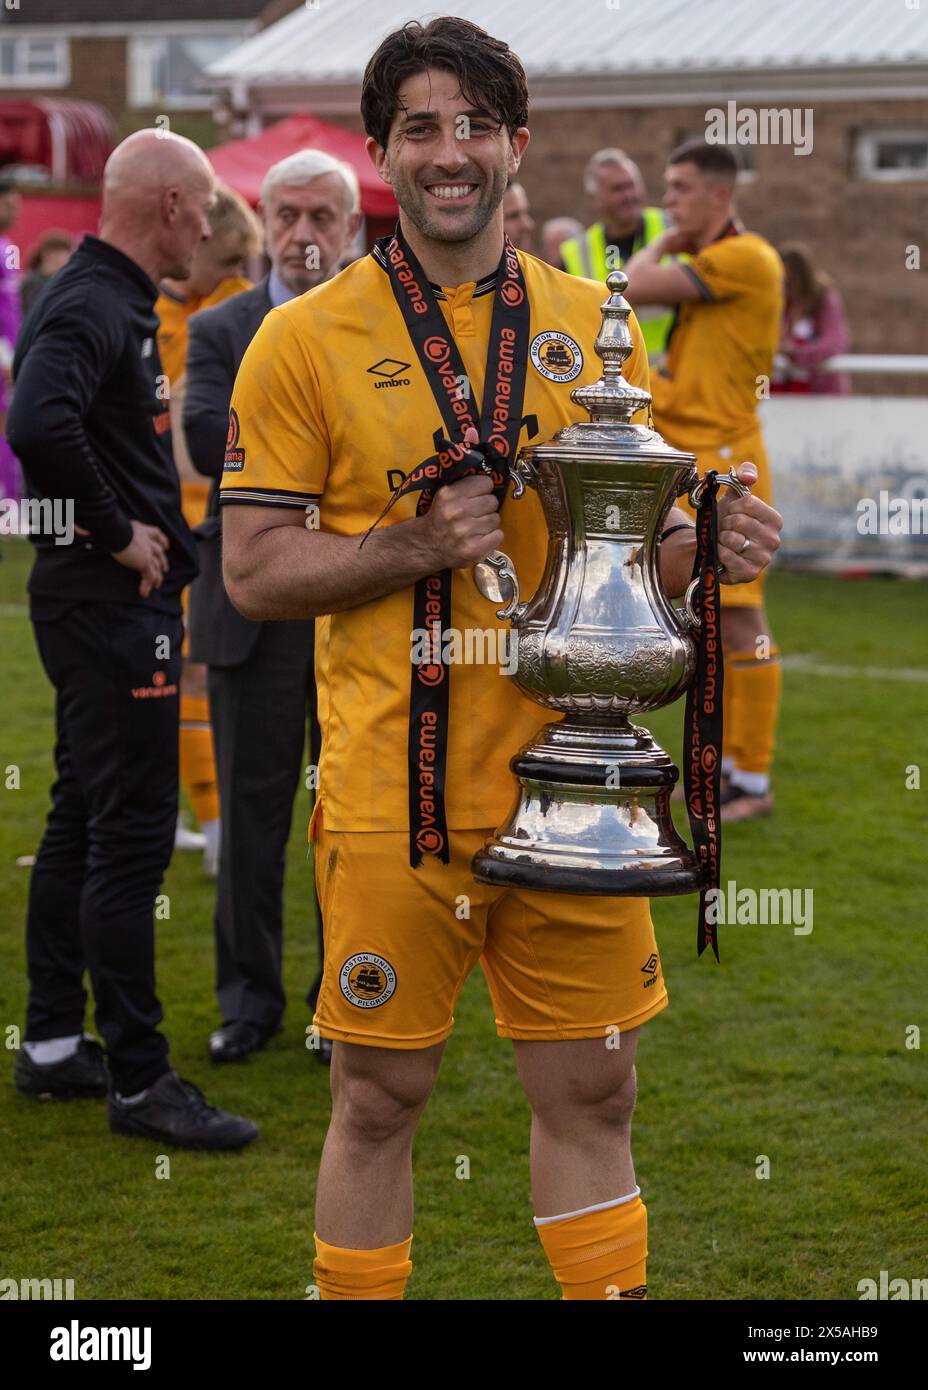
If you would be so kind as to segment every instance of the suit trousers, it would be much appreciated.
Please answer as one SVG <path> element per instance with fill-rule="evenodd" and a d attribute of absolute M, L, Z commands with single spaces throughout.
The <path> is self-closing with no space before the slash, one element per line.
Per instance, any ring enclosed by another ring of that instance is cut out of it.
<path fill-rule="evenodd" d="M 82 977 L 88 969 L 95 998 L 97 1027 L 105 1042 L 114 1087 L 130 1095 L 152 1084 L 169 1066 L 167 1041 L 157 1029 L 163 1015 L 155 990 L 153 910 L 172 851 L 178 804 L 178 731 L 182 617 L 130 603 L 98 601 L 59 606 L 53 619 L 32 617 L 39 655 L 56 692 L 56 780 L 52 789 L 52 805 L 30 880 L 26 938 L 29 979 L 26 1037 L 33 1042 L 82 1032 L 87 996 Z"/>
<path fill-rule="evenodd" d="M 215 917 L 217 995 L 223 1022 L 248 1022 L 270 1030 L 278 1025 L 286 1003 L 282 980 L 283 894 L 286 848 L 291 826 L 295 794 L 304 768 L 304 750 L 309 726 L 311 762 L 318 763 L 319 743 L 313 676 L 313 623 L 305 621 L 263 622 L 250 653 L 240 665 L 208 668 L 209 693 L 221 811 L 221 846 Z M 307 867 L 307 892 L 315 893 L 312 873 Z M 313 1004 L 318 983 L 309 992 Z M 321 920 L 316 903 L 317 930 Z"/>

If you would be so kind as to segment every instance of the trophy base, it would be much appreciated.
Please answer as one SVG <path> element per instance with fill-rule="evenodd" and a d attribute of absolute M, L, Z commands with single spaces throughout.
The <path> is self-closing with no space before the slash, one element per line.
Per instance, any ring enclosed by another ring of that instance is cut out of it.
<path fill-rule="evenodd" d="M 545 726 L 535 741 L 521 750 L 510 764 L 521 786 L 511 817 L 472 859 L 474 879 L 488 884 L 591 895 L 659 897 L 695 893 L 706 885 L 705 869 L 692 849 L 681 839 L 673 823 L 669 798 L 680 773 L 646 729 L 628 723 L 586 724 L 575 719 Z"/>

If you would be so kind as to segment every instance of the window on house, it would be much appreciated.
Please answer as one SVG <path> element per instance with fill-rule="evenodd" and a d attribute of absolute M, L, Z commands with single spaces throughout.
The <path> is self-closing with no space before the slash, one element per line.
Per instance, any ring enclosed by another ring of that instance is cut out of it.
<path fill-rule="evenodd" d="M 928 129 L 916 130 L 874 130 L 858 132 L 855 139 L 854 160 L 858 177 L 870 180 L 905 180 L 928 178 Z"/>
<path fill-rule="evenodd" d="M 199 84 L 205 68 L 242 42 L 246 33 L 240 28 L 228 33 L 191 34 L 182 36 L 151 36 L 131 38 L 129 42 L 129 101 L 135 107 L 165 106 L 210 107 L 212 100 L 211 93 Z"/>
<path fill-rule="evenodd" d="M 7 85 L 17 87 L 45 87 L 66 85 L 70 79 L 69 44 L 67 39 L 61 38 L 44 39 L 11 37 L 2 37 L 0 41 L 0 76 Z"/>

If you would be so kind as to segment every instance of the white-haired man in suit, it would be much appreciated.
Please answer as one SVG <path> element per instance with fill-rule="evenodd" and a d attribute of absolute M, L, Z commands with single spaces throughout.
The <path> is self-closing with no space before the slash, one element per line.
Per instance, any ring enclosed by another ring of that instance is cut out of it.
<path fill-rule="evenodd" d="M 260 623 L 245 619 L 232 607 L 222 584 L 218 496 L 229 423 L 229 402 L 240 361 L 266 313 L 336 274 L 355 237 L 361 217 L 358 180 L 351 167 L 320 151 L 303 150 L 273 165 L 263 183 L 260 205 L 271 271 L 257 286 L 191 318 L 183 425 L 194 467 L 215 481 L 200 539 L 201 576 L 190 602 L 191 655 L 207 664 L 221 809 L 222 837 L 215 917 L 217 994 L 223 1022 L 208 1041 L 213 1062 L 241 1061 L 279 1031 L 285 1003 L 281 974 L 284 864 L 295 795 L 302 770 L 307 723 L 310 729 L 310 764 L 319 765 L 319 732 L 315 709 L 312 621 Z M 316 902 L 320 973 L 307 996 L 314 1008 L 322 964 L 321 918 Z M 319 1039 L 316 1054 L 323 1063 L 331 1057 L 331 1044 Z"/>

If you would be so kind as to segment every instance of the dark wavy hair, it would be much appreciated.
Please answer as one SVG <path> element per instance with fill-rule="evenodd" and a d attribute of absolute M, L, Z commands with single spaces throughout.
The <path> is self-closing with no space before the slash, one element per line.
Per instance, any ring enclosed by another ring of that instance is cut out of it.
<path fill-rule="evenodd" d="M 399 107 L 398 90 L 407 79 L 431 68 L 455 74 L 461 91 L 468 101 L 495 114 L 511 135 L 528 121 L 528 93 L 525 73 L 519 58 L 505 45 L 468 20 L 455 17 L 439 17 L 425 24 L 412 20 L 386 37 L 370 59 L 362 80 L 361 111 L 365 132 L 386 149 L 392 122 Z"/>

